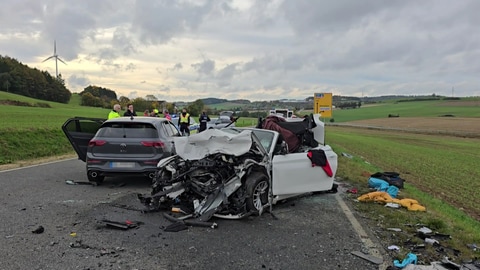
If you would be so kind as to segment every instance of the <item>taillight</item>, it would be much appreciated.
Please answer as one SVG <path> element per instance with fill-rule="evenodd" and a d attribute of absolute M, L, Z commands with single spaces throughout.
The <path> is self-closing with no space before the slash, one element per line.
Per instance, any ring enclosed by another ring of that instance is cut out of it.
<path fill-rule="evenodd" d="M 144 146 L 149 147 L 153 147 L 158 149 L 160 148 L 164 148 L 165 144 L 161 141 L 143 141 L 140 143 Z"/>
<path fill-rule="evenodd" d="M 90 141 L 88 146 L 91 147 L 98 146 L 102 146 L 107 142 L 103 140 L 92 140 Z"/>

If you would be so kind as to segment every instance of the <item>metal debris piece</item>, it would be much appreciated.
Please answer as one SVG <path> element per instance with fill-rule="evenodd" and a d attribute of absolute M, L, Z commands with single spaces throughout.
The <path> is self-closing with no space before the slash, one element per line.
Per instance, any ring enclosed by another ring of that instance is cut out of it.
<path fill-rule="evenodd" d="M 114 221 L 103 219 L 105 220 L 101 220 L 106 224 L 107 227 L 111 227 L 125 230 L 133 228 L 137 228 L 142 222 L 135 221 L 131 221 L 127 220 L 123 222 Z"/>
<path fill-rule="evenodd" d="M 400 204 L 396 203 L 387 203 L 386 202 L 385 207 L 396 208 L 400 208 Z"/>
<path fill-rule="evenodd" d="M 383 258 L 379 258 L 359 251 L 353 251 L 350 253 L 359 257 L 369 261 L 375 264 L 379 264 L 383 263 Z"/>
<path fill-rule="evenodd" d="M 416 231 L 424 234 L 431 234 L 432 232 L 432 230 L 426 227 L 422 227 Z"/>
<path fill-rule="evenodd" d="M 93 182 L 80 182 L 72 180 L 65 180 L 65 183 L 69 185 L 97 185 Z"/>

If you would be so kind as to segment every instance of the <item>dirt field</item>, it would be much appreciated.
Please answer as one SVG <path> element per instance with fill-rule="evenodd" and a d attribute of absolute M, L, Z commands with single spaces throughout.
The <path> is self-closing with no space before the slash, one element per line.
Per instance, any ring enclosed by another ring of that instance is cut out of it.
<path fill-rule="evenodd" d="M 386 118 L 354 121 L 341 124 L 352 125 L 359 125 L 374 128 L 389 128 L 394 129 L 407 130 L 422 133 L 431 133 L 471 137 L 480 137 L 480 118 L 469 118 L 447 117 L 424 117 L 412 118 L 393 117 L 389 118 Z"/>

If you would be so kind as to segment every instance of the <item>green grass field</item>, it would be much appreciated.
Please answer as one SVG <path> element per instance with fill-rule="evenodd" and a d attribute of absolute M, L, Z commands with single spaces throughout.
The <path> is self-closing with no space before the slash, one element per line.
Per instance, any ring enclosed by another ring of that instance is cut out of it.
<path fill-rule="evenodd" d="M 334 110 L 332 114 L 335 122 L 343 122 L 367 119 L 386 118 L 389 114 L 398 115 L 401 117 L 435 117 L 443 115 L 453 115 L 456 117 L 480 117 L 480 99 L 468 99 L 475 104 L 468 106 L 460 106 L 457 101 L 424 101 L 402 102 L 397 103 L 391 102 L 380 103 L 372 105 L 367 105 L 357 109 Z"/>

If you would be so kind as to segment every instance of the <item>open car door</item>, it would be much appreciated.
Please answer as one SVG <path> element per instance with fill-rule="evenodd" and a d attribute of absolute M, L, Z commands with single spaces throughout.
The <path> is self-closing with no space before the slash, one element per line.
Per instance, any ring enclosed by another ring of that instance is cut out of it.
<path fill-rule="evenodd" d="M 86 155 L 89 141 L 93 138 L 99 128 L 106 119 L 78 117 L 68 119 L 62 126 L 62 129 L 77 154 L 79 159 L 85 162 L 86 160 Z"/>
<path fill-rule="evenodd" d="M 273 195 L 279 195 L 294 194 L 319 191 L 326 191 L 332 189 L 335 174 L 337 167 L 337 154 L 328 146 L 321 146 L 314 148 L 323 150 L 329 163 L 333 176 L 328 176 L 324 169 L 319 166 L 312 166 L 312 162 L 308 157 L 306 152 L 296 153 L 290 153 L 282 155 L 274 155 L 272 165 L 272 189 Z"/>

